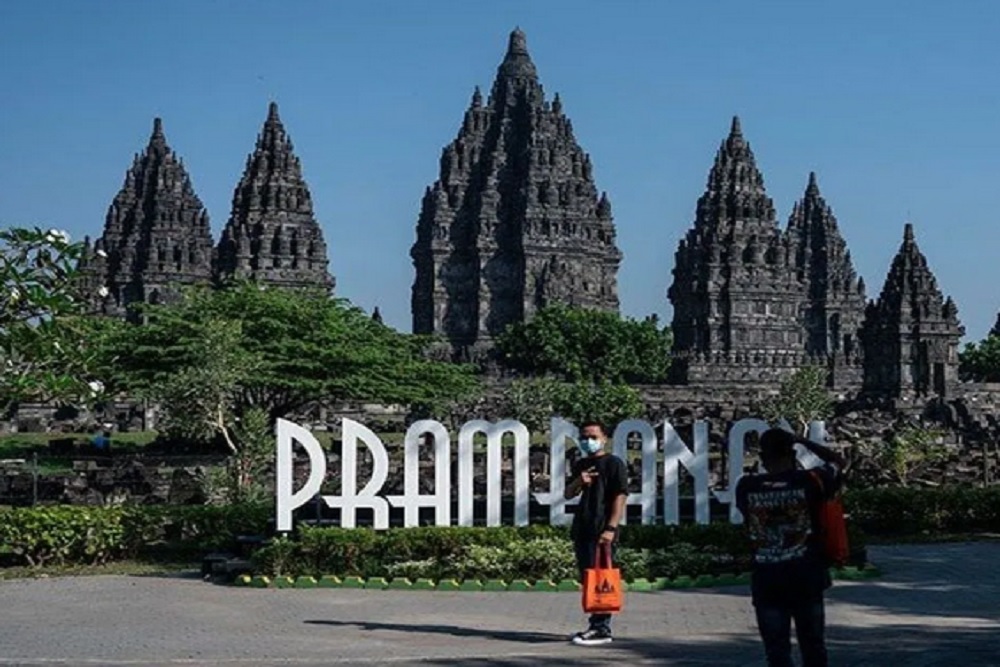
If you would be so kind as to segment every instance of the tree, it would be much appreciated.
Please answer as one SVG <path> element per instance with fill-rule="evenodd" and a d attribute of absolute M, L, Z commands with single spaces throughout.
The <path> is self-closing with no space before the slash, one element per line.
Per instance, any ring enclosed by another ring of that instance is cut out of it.
<path fill-rule="evenodd" d="M 630 386 L 621 384 L 580 382 L 570 383 L 547 378 L 532 378 L 513 382 L 504 393 L 505 416 L 517 419 L 533 431 L 548 428 L 550 417 L 557 415 L 579 426 L 587 420 L 597 420 L 610 427 L 623 420 L 642 416 L 645 408 L 639 392 Z"/>
<path fill-rule="evenodd" d="M 991 334 L 978 344 L 974 343 L 969 343 L 959 355 L 959 373 L 962 380 L 977 382 L 1000 382 L 1000 335 Z"/>
<path fill-rule="evenodd" d="M 65 232 L 35 228 L 0 229 L 0 370 L 0 414 L 5 413 L 17 402 L 31 400 L 78 403 L 88 401 L 103 388 L 92 376 L 94 358 L 92 349 L 85 344 L 85 323 L 79 316 L 82 312 L 82 302 L 75 290 L 76 264 L 82 252 L 82 245 L 72 243 Z"/>
<path fill-rule="evenodd" d="M 941 443 L 942 433 L 938 430 L 917 425 L 902 425 L 887 440 L 874 442 L 868 441 L 859 444 L 858 455 L 861 460 L 860 465 L 856 466 L 860 475 L 878 481 L 887 481 L 906 487 L 927 468 L 945 461 L 948 456 L 947 448 Z"/>
<path fill-rule="evenodd" d="M 828 372 L 819 366 L 807 366 L 800 369 L 781 383 L 778 394 L 764 401 L 762 408 L 764 418 L 772 422 L 785 419 L 802 434 L 807 435 L 810 421 L 824 419 L 830 416 L 834 404 L 826 385 Z"/>
<path fill-rule="evenodd" d="M 223 438 L 232 437 L 232 429 L 216 426 L 244 416 L 251 407 L 265 411 L 271 423 L 316 401 L 368 400 L 404 404 L 455 397 L 474 390 L 476 382 L 470 368 L 430 361 L 422 355 L 429 341 L 399 333 L 375 321 L 343 299 L 331 299 L 323 292 L 285 289 L 239 283 L 220 290 L 189 288 L 176 303 L 142 306 L 144 324 L 125 326 L 112 338 L 105 356 L 118 359 L 118 377 L 122 387 L 161 399 L 189 422 L 191 432 L 214 427 Z M 203 405 L 203 411 L 187 411 L 186 405 Z"/>
<path fill-rule="evenodd" d="M 557 390 L 554 399 L 554 411 L 578 426 L 585 421 L 593 419 L 602 422 L 609 429 L 622 420 L 641 417 L 644 412 L 644 404 L 638 391 L 632 387 L 623 384 L 577 382 L 561 384 Z"/>
<path fill-rule="evenodd" d="M 668 327 L 660 327 L 655 317 L 642 321 L 622 317 L 612 312 L 561 305 L 553 305 L 542 309 L 528 322 L 511 325 L 497 340 L 497 347 L 505 366 L 529 375 L 552 375 L 570 382 L 654 383 L 666 380 L 672 337 Z"/>

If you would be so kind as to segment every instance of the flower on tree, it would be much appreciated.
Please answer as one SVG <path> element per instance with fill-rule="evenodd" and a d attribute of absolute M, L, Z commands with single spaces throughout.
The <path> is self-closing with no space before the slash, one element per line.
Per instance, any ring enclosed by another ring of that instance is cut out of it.
<path fill-rule="evenodd" d="M 52 228 L 48 232 L 45 239 L 47 243 L 55 243 L 68 244 L 70 241 L 70 235 L 65 231 Z"/>

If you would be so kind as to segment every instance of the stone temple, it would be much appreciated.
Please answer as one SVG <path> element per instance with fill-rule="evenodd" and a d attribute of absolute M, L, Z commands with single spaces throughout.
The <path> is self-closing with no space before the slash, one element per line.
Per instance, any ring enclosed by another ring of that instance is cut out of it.
<path fill-rule="evenodd" d="M 442 150 L 439 178 L 424 194 L 411 253 L 416 274 L 412 289 L 413 333 L 443 335 L 458 358 L 477 358 L 509 324 L 524 321 L 547 304 L 560 303 L 618 311 L 617 270 L 623 255 L 617 247 L 610 202 L 596 187 L 590 158 L 578 144 L 558 94 L 547 103 L 522 30 L 511 32 L 508 48 L 485 104 L 477 87 L 456 139 Z"/>
<path fill-rule="evenodd" d="M 903 246 L 894 262 L 879 300 L 868 305 L 863 280 L 857 274 L 833 212 L 820 193 L 815 173 L 810 174 L 803 198 L 795 204 L 786 228 L 778 227 L 774 206 L 738 118 L 734 118 L 730 132 L 719 148 L 704 193 L 697 203 L 694 225 L 679 244 L 668 297 L 673 306 L 674 359 L 672 383 L 710 386 L 774 384 L 803 366 L 818 365 L 828 370 L 831 388 L 895 396 L 907 393 L 945 393 L 957 380 L 957 346 L 962 333 L 953 301 L 943 299 L 907 224 Z"/>
<path fill-rule="evenodd" d="M 336 281 L 327 273 L 327 250 L 321 229 L 315 218 L 309 189 L 303 178 L 301 165 L 293 150 L 293 145 L 279 117 L 277 105 L 272 102 L 254 151 L 247 159 L 245 171 L 234 192 L 232 211 L 218 247 L 215 277 L 220 280 L 249 279 L 286 287 L 323 287 L 332 290 Z"/>
<path fill-rule="evenodd" d="M 678 245 L 668 298 L 673 306 L 672 384 L 692 387 L 692 394 L 772 388 L 797 369 L 817 365 L 829 371 L 829 386 L 839 393 L 897 397 L 952 394 L 958 382 L 958 344 L 964 332 L 954 302 L 940 291 L 908 223 L 878 299 L 869 301 L 831 207 L 823 197 L 815 173 L 808 174 L 804 192 L 783 227 L 738 117 L 717 151 L 690 228 Z M 617 273 L 621 260 L 609 198 L 596 187 L 591 160 L 578 143 L 558 95 L 547 101 L 522 31 L 514 29 L 487 99 L 476 88 L 454 141 L 443 149 L 438 180 L 425 190 L 410 254 L 416 271 L 410 298 L 414 333 L 440 335 L 448 344 L 443 351 L 456 360 L 481 360 L 507 325 L 525 321 L 547 304 L 561 303 L 618 312 Z M 336 283 L 328 271 L 327 249 L 294 148 L 273 102 L 234 194 L 230 215 L 217 246 L 213 242 L 207 213 L 180 158 L 169 148 L 159 118 L 144 151 L 136 156 L 107 212 L 103 235 L 85 248 L 81 276 L 95 312 L 123 316 L 131 303 L 169 301 L 180 286 L 246 279 L 288 287 L 317 287 L 331 291 Z"/>
<path fill-rule="evenodd" d="M 896 397 L 911 394 L 951 394 L 958 382 L 958 344 L 965 331 L 958 320 L 957 307 L 950 297 L 944 298 L 916 242 L 912 225 L 906 224 L 902 245 L 893 260 L 880 297 L 866 309 L 865 348 L 870 351 L 865 360 L 864 386 L 869 392 Z"/>
<path fill-rule="evenodd" d="M 109 207 L 102 236 L 92 243 L 88 237 L 80 263 L 80 283 L 95 313 L 130 317 L 128 306 L 134 303 L 159 303 L 175 298 L 180 287 L 196 284 L 221 284 L 230 279 L 252 279 L 272 286 L 334 288 L 334 280 L 327 271 L 327 251 L 322 232 L 313 214 L 311 197 L 290 140 L 280 120 L 276 104 L 272 103 L 254 152 L 248 158 L 245 172 L 235 191 L 231 215 L 217 248 L 212 237 L 208 214 L 194 190 L 182 160 L 168 147 L 160 118 L 155 119 L 152 135 L 144 152 L 134 158 L 123 185 Z"/>
<path fill-rule="evenodd" d="M 81 282 L 95 312 L 107 315 L 124 316 L 128 305 L 135 302 L 156 303 L 170 299 L 178 286 L 211 282 L 214 250 L 208 214 L 195 192 L 183 163 L 167 144 L 161 120 L 156 118 L 146 150 L 136 156 L 126 174 L 124 184 L 109 206 L 103 234 L 92 246 L 88 237 L 80 264 Z"/>

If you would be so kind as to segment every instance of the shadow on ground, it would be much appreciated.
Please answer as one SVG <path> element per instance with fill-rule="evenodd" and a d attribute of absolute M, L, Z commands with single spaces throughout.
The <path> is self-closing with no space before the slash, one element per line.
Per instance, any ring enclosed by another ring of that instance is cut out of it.
<path fill-rule="evenodd" d="M 387 623 L 372 621 L 305 620 L 305 624 L 324 625 L 342 627 L 355 627 L 371 631 L 383 630 L 424 634 L 441 634 L 459 637 L 466 637 L 482 639 L 490 639 L 528 644 L 543 644 L 566 643 L 569 638 L 565 635 L 537 632 L 507 631 L 494 629 L 470 628 L 451 625 Z"/>

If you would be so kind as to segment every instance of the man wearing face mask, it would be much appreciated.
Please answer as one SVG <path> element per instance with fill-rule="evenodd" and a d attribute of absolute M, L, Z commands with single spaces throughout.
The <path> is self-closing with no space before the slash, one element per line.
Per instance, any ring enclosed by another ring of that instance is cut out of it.
<path fill-rule="evenodd" d="M 627 468 L 623 460 L 605 450 L 607 442 L 607 431 L 600 422 L 590 421 L 583 424 L 579 444 L 583 456 L 572 466 L 572 478 L 565 491 L 565 499 L 571 499 L 582 493 L 571 528 L 577 562 L 582 576 L 584 570 L 594 566 L 598 544 L 605 543 L 612 547 L 617 539 L 619 523 L 624 515 L 627 495 Z M 590 617 L 588 630 L 575 634 L 572 640 L 575 645 L 596 645 L 612 642 L 611 614 L 595 614 Z"/>

